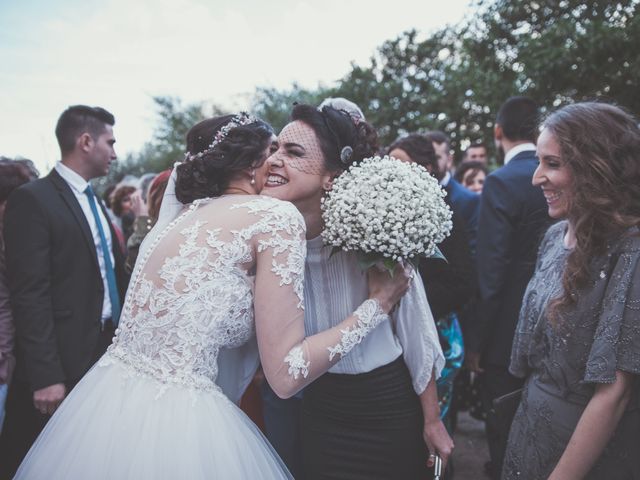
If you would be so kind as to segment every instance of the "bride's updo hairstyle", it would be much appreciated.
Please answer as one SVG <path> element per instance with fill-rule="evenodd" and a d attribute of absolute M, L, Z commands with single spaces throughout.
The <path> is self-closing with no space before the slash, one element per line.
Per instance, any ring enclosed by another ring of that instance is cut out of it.
<path fill-rule="evenodd" d="M 328 171 L 333 172 L 347 169 L 351 164 L 357 163 L 366 158 L 375 155 L 378 147 L 377 142 L 377 134 L 373 126 L 363 120 L 355 119 L 345 110 L 339 110 L 329 106 L 325 106 L 320 109 L 306 104 L 299 104 L 294 106 L 291 116 L 291 121 L 302 121 L 314 130 L 324 157 L 325 165 Z"/>
<path fill-rule="evenodd" d="M 201 198 L 220 196 L 228 186 L 230 181 L 239 173 L 247 169 L 260 167 L 267 158 L 265 152 L 274 133 L 270 125 L 257 119 L 251 123 L 234 126 L 225 130 L 225 127 L 238 117 L 231 114 L 204 120 L 193 126 L 186 135 L 187 154 L 184 162 L 178 166 L 175 190 L 177 199 L 185 204 Z"/>

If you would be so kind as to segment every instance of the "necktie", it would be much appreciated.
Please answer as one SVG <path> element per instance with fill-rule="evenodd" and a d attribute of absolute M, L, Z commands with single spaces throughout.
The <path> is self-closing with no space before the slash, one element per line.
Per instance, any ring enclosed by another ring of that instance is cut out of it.
<path fill-rule="evenodd" d="M 90 207 L 94 217 L 99 234 L 107 281 L 112 310 L 112 320 L 115 326 L 117 326 L 120 313 L 120 300 L 116 282 L 115 271 L 112 263 L 107 241 L 100 217 L 97 209 L 94 192 L 89 184 L 84 192 L 88 198 Z"/>

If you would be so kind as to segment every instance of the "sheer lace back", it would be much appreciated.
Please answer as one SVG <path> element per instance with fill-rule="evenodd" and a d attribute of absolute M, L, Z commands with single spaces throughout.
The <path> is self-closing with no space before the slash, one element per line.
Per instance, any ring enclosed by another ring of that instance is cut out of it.
<path fill-rule="evenodd" d="M 196 201 L 159 234 L 136 264 L 116 337 L 104 361 L 117 358 L 136 372 L 157 378 L 164 385 L 177 384 L 200 389 L 214 389 L 218 371 L 217 358 L 221 348 L 243 346 L 254 334 L 253 296 L 256 254 L 268 249 L 272 251 L 272 271 L 280 285 L 291 285 L 298 297 L 298 306 L 301 308 L 304 264 L 303 221 L 292 205 L 269 198 L 228 196 L 210 200 Z"/>

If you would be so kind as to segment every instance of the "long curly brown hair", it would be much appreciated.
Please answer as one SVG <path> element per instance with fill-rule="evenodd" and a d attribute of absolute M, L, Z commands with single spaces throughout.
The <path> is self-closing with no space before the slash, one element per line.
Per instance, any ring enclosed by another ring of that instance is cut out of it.
<path fill-rule="evenodd" d="M 585 102 L 567 106 L 553 113 L 542 124 L 553 136 L 560 146 L 561 154 L 572 175 L 572 190 L 569 204 L 568 219 L 575 231 L 576 245 L 568 257 L 562 279 L 563 293 L 549 304 L 551 320 L 557 320 L 558 314 L 575 305 L 578 291 L 587 287 L 592 279 L 591 262 L 606 253 L 608 243 L 626 234 L 630 227 L 640 225 L 640 129 L 636 119 L 619 107 L 605 103 Z"/>

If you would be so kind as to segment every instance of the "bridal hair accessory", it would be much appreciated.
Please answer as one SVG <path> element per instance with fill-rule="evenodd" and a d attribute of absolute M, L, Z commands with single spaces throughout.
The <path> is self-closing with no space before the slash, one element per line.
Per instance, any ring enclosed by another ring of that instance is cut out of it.
<path fill-rule="evenodd" d="M 342 110 L 348 113 L 356 125 L 360 122 L 366 120 L 364 115 L 362 111 L 357 104 L 345 98 L 341 97 L 337 97 L 333 98 L 330 97 L 323 100 L 321 104 L 318 106 L 318 110 L 321 111 L 323 107 L 328 106 L 332 107 L 338 110 Z"/>
<path fill-rule="evenodd" d="M 340 159 L 343 164 L 348 166 L 351 158 L 353 154 L 353 150 L 351 146 L 347 146 L 343 147 L 340 153 Z"/>
<path fill-rule="evenodd" d="M 186 152 L 184 161 L 190 161 L 196 158 L 200 158 L 212 152 L 213 149 L 227 137 L 230 131 L 237 127 L 251 124 L 256 122 L 259 120 L 246 112 L 241 112 L 236 115 L 216 133 L 212 142 L 208 147 L 208 148 L 193 155 L 191 152 Z"/>

